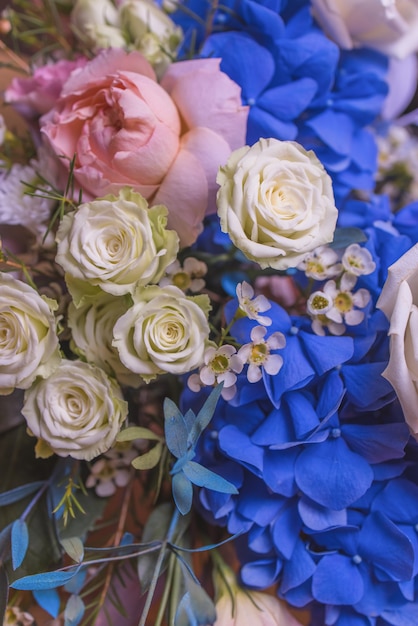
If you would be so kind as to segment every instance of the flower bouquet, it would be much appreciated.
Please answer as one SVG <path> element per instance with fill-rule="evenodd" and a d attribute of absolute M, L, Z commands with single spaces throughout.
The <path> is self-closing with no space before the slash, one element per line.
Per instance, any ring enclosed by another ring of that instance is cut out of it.
<path fill-rule="evenodd" d="M 418 174 L 418 145 L 414 96 L 417 87 L 418 5 L 414 0 L 54 0 L 15 0 L 1 5 L 3 103 L 0 130 L 0 619 L 4 625 L 137 626 L 262 626 L 415 626 L 418 622 Z"/>

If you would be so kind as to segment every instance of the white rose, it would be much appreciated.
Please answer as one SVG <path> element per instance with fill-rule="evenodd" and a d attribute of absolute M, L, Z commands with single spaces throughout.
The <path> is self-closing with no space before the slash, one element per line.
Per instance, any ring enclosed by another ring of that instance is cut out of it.
<path fill-rule="evenodd" d="M 126 368 L 121 361 L 117 349 L 112 345 L 113 335 L 113 328 L 117 320 L 127 311 L 131 304 L 130 297 L 118 298 L 106 293 L 102 293 L 93 299 L 87 299 L 80 307 L 75 307 L 74 303 L 70 303 L 68 310 L 68 324 L 72 332 L 72 340 L 76 347 L 74 351 L 81 354 L 88 362 L 93 363 L 117 379 L 121 384 L 134 387 L 138 387 L 141 381 L 140 377 Z"/>
<path fill-rule="evenodd" d="M 12 392 L 15 388 L 26 389 L 31 385 L 37 376 L 48 377 L 58 365 L 61 359 L 59 349 L 59 343 L 56 330 L 56 321 L 52 309 L 58 308 L 56 302 L 42 297 L 31 287 L 25 283 L 7 274 L 0 273 L 0 395 L 5 395 Z"/>
<path fill-rule="evenodd" d="M 134 47 L 142 53 L 154 67 L 158 75 L 162 75 L 173 59 L 182 37 L 182 30 L 173 22 L 169 16 L 150 0 L 123 0 L 119 8 L 121 23 L 128 40 L 133 43 Z"/>
<path fill-rule="evenodd" d="M 164 372 L 183 374 L 196 368 L 202 364 L 209 334 L 208 313 L 210 307 L 208 298 L 204 295 L 188 297 L 178 288 L 174 286 L 161 287 L 148 287 L 138 292 L 134 304 L 116 323 L 114 329 L 114 344 L 119 351 L 120 359 L 129 370 L 138 374 L 147 382 Z"/>
<path fill-rule="evenodd" d="M 415 437 L 418 439 L 418 278 L 418 243 L 389 268 L 388 277 L 376 305 L 385 313 L 390 322 L 389 334 L 390 338 L 390 353 L 389 364 L 382 374 L 394 387 L 402 407 L 406 421 Z"/>
<path fill-rule="evenodd" d="M 72 29 L 77 38 L 87 46 L 96 50 L 109 47 L 125 47 L 126 43 L 125 39 L 121 30 L 118 11 L 114 4 L 109 0 L 76 0 L 70 16 L 70 21 Z"/>
<path fill-rule="evenodd" d="M 313 12 L 314 16 L 327 34 L 342 48 L 349 49 L 359 46 L 365 46 L 399 58 L 403 58 L 418 50 L 418 0 L 312 0 Z"/>
<path fill-rule="evenodd" d="M 249 259 L 257 262 L 262 268 L 271 267 L 282 270 L 297 266 L 306 253 L 332 240 L 337 218 L 337 210 L 335 206 L 331 180 L 320 162 L 312 151 L 308 152 L 295 142 L 272 139 L 261 139 L 251 147 L 246 146 L 233 152 L 225 166 L 220 168 L 217 178 L 220 188 L 217 195 L 217 206 L 223 232 L 227 232 L 235 246 L 241 250 Z"/>
<path fill-rule="evenodd" d="M 57 233 L 58 246 L 56 260 L 65 270 L 67 283 L 76 305 L 80 304 L 84 295 L 90 295 L 101 290 L 118 296 L 133 292 L 136 287 L 158 282 L 167 266 L 176 258 L 178 247 L 178 234 L 166 228 L 168 210 L 162 204 L 149 208 L 147 202 L 140 194 L 124 187 L 117 196 L 109 195 L 91 202 L 80 205 L 78 209 L 64 216 Z"/>
<path fill-rule="evenodd" d="M 67 456 L 88 461 L 109 449 L 114 442 L 127 415 L 128 408 L 118 385 L 99 368 L 81 361 L 71 361 L 63 360 L 60 365 L 50 377 L 35 383 L 25 394 L 25 401 L 22 411 L 30 431 L 59 456 Z"/>

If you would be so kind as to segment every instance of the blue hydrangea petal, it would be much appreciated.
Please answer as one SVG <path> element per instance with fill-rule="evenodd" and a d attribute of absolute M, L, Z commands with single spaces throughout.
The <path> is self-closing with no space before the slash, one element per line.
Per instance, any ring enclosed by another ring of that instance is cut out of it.
<path fill-rule="evenodd" d="M 258 589 L 264 589 L 273 585 L 276 581 L 282 567 L 282 561 L 278 559 L 270 559 L 260 560 L 245 564 L 241 569 L 240 573 L 243 583 L 248 586 Z"/>
<path fill-rule="evenodd" d="M 270 531 L 268 527 L 261 527 L 253 526 L 248 534 L 248 545 L 250 549 L 260 555 L 267 554 L 271 553 L 274 548 L 274 545 L 272 540 Z"/>
<path fill-rule="evenodd" d="M 210 36 L 206 41 L 201 52 L 201 56 L 221 58 L 221 70 L 241 87 L 244 105 L 250 100 L 256 101 L 261 92 L 265 89 L 273 77 L 275 66 L 274 60 L 270 52 L 265 47 L 260 45 L 249 34 L 231 31 Z"/>
<path fill-rule="evenodd" d="M 342 425 L 341 429 L 345 440 L 353 451 L 359 454 L 370 463 L 378 463 L 403 457 L 405 448 L 409 438 L 409 431 L 407 425 L 399 422 L 394 424 L 387 424 L 365 425 L 350 424 Z"/>
<path fill-rule="evenodd" d="M 373 478 L 373 472 L 368 463 L 357 454 L 352 452 L 341 438 L 338 438 L 309 446 L 300 454 L 296 462 L 295 471 L 295 479 L 300 489 L 309 497 L 316 502 L 334 510 L 339 510 L 347 507 L 360 497 L 371 485 Z"/>
<path fill-rule="evenodd" d="M 256 473 L 261 472 L 263 464 L 263 450 L 252 443 L 249 437 L 239 430 L 236 426 L 231 425 L 222 428 L 219 434 L 219 445 L 222 451 L 232 458 L 241 462 L 250 469 Z"/>
<path fill-rule="evenodd" d="M 247 124 L 247 133 L 246 138 L 247 144 L 251 145 L 257 142 L 260 137 L 268 138 L 271 137 L 282 140 L 294 140 L 297 135 L 297 128 L 295 124 L 289 121 L 282 120 L 268 112 L 257 106 L 251 106 L 248 117 Z"/>
<path fill-rule="evenodd" d="M 280 409 L 273 409 L 269 414 L 253 433 L 251 440 L 258 445 L 273 447 L 280 446 L 286 447 L 290 441 L 294 441 L 295 437 L 293 425 L 289 411 L 287 407 L 283 405 Z"/>
<path fill-rule="evenodd" d="M 387 395 L 394 391 L 389 382 L 381 376 L 388 363 L 364 363 L 366 364 L 347 365 L 343 365 L 342 372 L 347 389 L 347 393 L 348 397 L 353 404 L 362 408 L 371 407 L 375 409 L 387 403 Z"/>
<path fill-rule="evenodd" d="M 357 603 L 363 596 L 364 590 L 363 578 L 357 566 L 352 559 L 342 555 L 335 554 L 326 556 L 320 560 L 312 577 L 312 591 L 313 595 L 316 600 L 325 604 L 344 605 L 352 605 Z"/>
<path fill-rule="evenodd" d="M 284 562 L 280 587 L 280 592 L 285 593 L 299 586 L 310 578 L 316 569 L 316 564 L 310 555 L 304 543 L 298 538 L 291 559 Z"/>
<path fill-rule="evenodd" d="M 366 615 L 378 615 L 382 612 L 382 608 L 389 608 L 393 606 L 398 606 L 404 600 L 397 583 L 391 582 L 386 582 L 378 581 L 367 568 L 362 564 L 358 567 L 366 573 L 363 578 L 365 587 L 364 595 L 360 601 L 353 607 L 358 611 Z"/>
<path fill-rule="evenodd" d="M 299 337 L 307 352 L 310 362 L 314 367 L 319 376 L 347 361 L 352 357 L 354 349 L 353 339 L 350 337 L 323 337 L 310 333 L 299 331 Z"/>
<path fill-rule="evenodd" d="M 297 492 L 297 486 L 295 480 L 295 464 L 299 451 L 292 449 L 279 452 L 273 451 L 266 451 L 264 458 L 263 477 L 268 487 L 275 493 L 290 497 Z"/>
<path fill-rule="evenodd" d="M 253 481 L 246 485 L 244 496 L 239 499 L 237 506 L 237 510 L 243 517 L 251 520 L 256 524 L 260 526 L 267 526 L 276 518 L 286 501 L 286 499 L 278 496 L 269 494 L 263 483 Z"/>
<path fill-rule="evenodd" d="M 267 89 L 257 100 L 257 106 L 274 116 L 284 121 L 288 121 L 293 120 L 301 114 L 308 106 L 317 89 L 317 85 L 315 81 L 310 78 L 302 78 L 285 85 L 281 85 Z"/>
<path fill-rule="evenodd" d="M 343 155 L 350 155 L 352 150 L 352 141 L 354 130 L 354 124 L 350 117 L 342 113 L 336 113 L 330 110 L 326 110 L 309 119 L 306 123 L 324 143 L 337 153 Z"/>
<path fill-rule="evenodd" d="M 371 506 L 372 511 L 379 510 L 385 513 L 386 516 L 396 522 L 414 525 L 418 523 L 418 486 L 410 481 L 403 478 L 391 481 L 385 487 L 376 497 Z"/>
<path fill-rule="evenodd" d="M 361 530 L 359 538 L 359 552 L 362 557 L 373 563 L 384 571 L 394 580 L 407 580 L 412 577 L 414 568 L 414 552 L 412 544 L 409 538 L 390 520 L 384 515 L 379 512 L 373 512 L 366 519 Z"/>
<path fill-rule="evenodd" d="M 298 508 L 300 516 L 303 522 L 308 528 L 316 531 L 325 530 L 328 528 L 335 526 L 342 526 L 347 524 L 347 513 L 345 509 L 335 511 L 321 506 L 306 497 L 302 496 L 298 504 Z"/>
<path fill-rule="evenodd" d="M 302 527 L 302 522 L 299 515 L 296 501 L 291 504 L 289 503 L 283 507 L 272 526 L 272 535 L 277 551 L 286 559 L 290 559 L 294 550 L 299 534 L 299 532 Z"/>
<path fill-rule="evenodd" d="M 381 617 L 387 621 L 391 626 L 416 626 L 418 623 L 418 605 L 415 601 L 414 603 L 408 603 L 403 606 L 396 609 L 384 611 L 382 612 Z"/>
<path fill-rule="evenodd" d="M 295 588 L 291 589 L 284 594 L 280 593 L 279 596 L 284 598 L 287 602 L 293 606 L 298 607 L 306 607 L 313 599 L 311 588 L 311 581 L 309 578 L 305 583 Z"/>

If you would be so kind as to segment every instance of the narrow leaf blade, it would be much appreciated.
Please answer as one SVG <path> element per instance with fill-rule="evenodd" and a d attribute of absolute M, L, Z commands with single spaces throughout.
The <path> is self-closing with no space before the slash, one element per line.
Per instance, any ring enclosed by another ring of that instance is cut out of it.
<path fill-rule="evenodd" d="M 142 470 L 152 469 L 157 465 L 160 460 L 162 452 L 162 443 L 158 443 L 149 450 L 149 451 L 137 457 L 132 461 L 132 465 L 135 469 Z"/>
<path fill-rule="evenodd" d="M 219 475 L 193 461 L 189 461 L 183 468 L 183 472 L 192 483 L 198 486 L 224 493 L 237 494 L 238 492 L 237 488 L 231 483 Z"/>
<path fill-rule="evenodd" d="M 12 566 L 15 571 L 22 563 L 28 549 L 29 541 L 29 535 L 26 522 L 20 519 L 16 519 L 12 526 L 11 535 Z"/>

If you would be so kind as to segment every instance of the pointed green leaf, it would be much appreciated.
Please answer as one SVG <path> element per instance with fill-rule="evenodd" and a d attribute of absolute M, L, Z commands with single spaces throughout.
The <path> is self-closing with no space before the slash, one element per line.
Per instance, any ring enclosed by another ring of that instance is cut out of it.
<path fill-rule="evenodd" d="M 173 476 L 172 483 L 172 487 L 173 497 L 176 505 L 181 514 L 184 515 L 190 511 L 192 503 L 193 495 L 193 490 L 192 485 L 190 481 L 183 472 L 179 472 Z"/>
<path fill-rule="evenodd" d="M 26 522 L 20 519 L 16 519 L 12 526 L 11 535 L 11 543 L 12 559 L 13 569 L 16 570 L 22 563 L 25 557 L 29 543 L 29 535 Z"/>
<path fill-rule="evenodd" d="M 167 446 L 172 454 L 177 458 L 182 457 L 187 451 L 188 432 L 185 420 L 181 412 L 173 401 L 165 397 L 164 404 L 165 428 L 165 435 Z"/>
<path fill-rule="evenodd" d="M 160 442 L 154 446 L 147 452 L 142 455 L 137 457 L 132 461 L 132 465 L 135 469 L 142 470 L 152 469 L 157 465 L 160 460 L 163 448 Z"/>
<path fill-rule="evenodd" d="M 77 626 L 80 622 L 84 614 L 85 610 L 85 606 L 80 596 L 76 595 L 71 595 L 67 603 L 64 613 L 64 626 Z"/>
<path fill-rule="evenodd" d="M 20 590 L 33 590 L 52 589 L 63 585 L 73 578 L 78 571 L 79 567 L 75 568 L 72 568 L 65 571 L 45 572 L 45 573 L 31 575 L 15 580 L 10 586 L 15 589 Z"/>
<path fill-rule="evenodd" d="M 45 481 L 36 481 L 10 490 L 6 492 L 0 493 L 0 506 L 6 506 L 14 503 L 39 490 L 45 483 Z"/>
<path fill-rule="evenodd" d="M 84 555 L 84 548 L 83 543 L 79 537 L 70 537 L 68 538 L 63 538 L 60 542 L 64 550 L 75 562 L 80 563 L 82 562 Z"/>
<path fill-rule="evenodd" d="M 224 493 L 237 494 L 238 492 L 237 488 L 231 483 L 219 475 L 193 461 L 189 461 L 183 468 L 183 472 L 192 483 L 198 486 Z"/>
<path fill-rule="evenodd" d="M 223 382 L 215 387 L 211 392 L 197 416 L 189 435 L 189 444 L 194 447 L 200 435 L 212 419 L 223 387 Z"/>
<path fill-rule="evenodd" d="M 161 437 L 149 429 L 143 427 L 133 426 L 120 431 L 117 437 L 117 441 L 120 442 L 130 441 L 138 439 L 161 441 Z"/>

